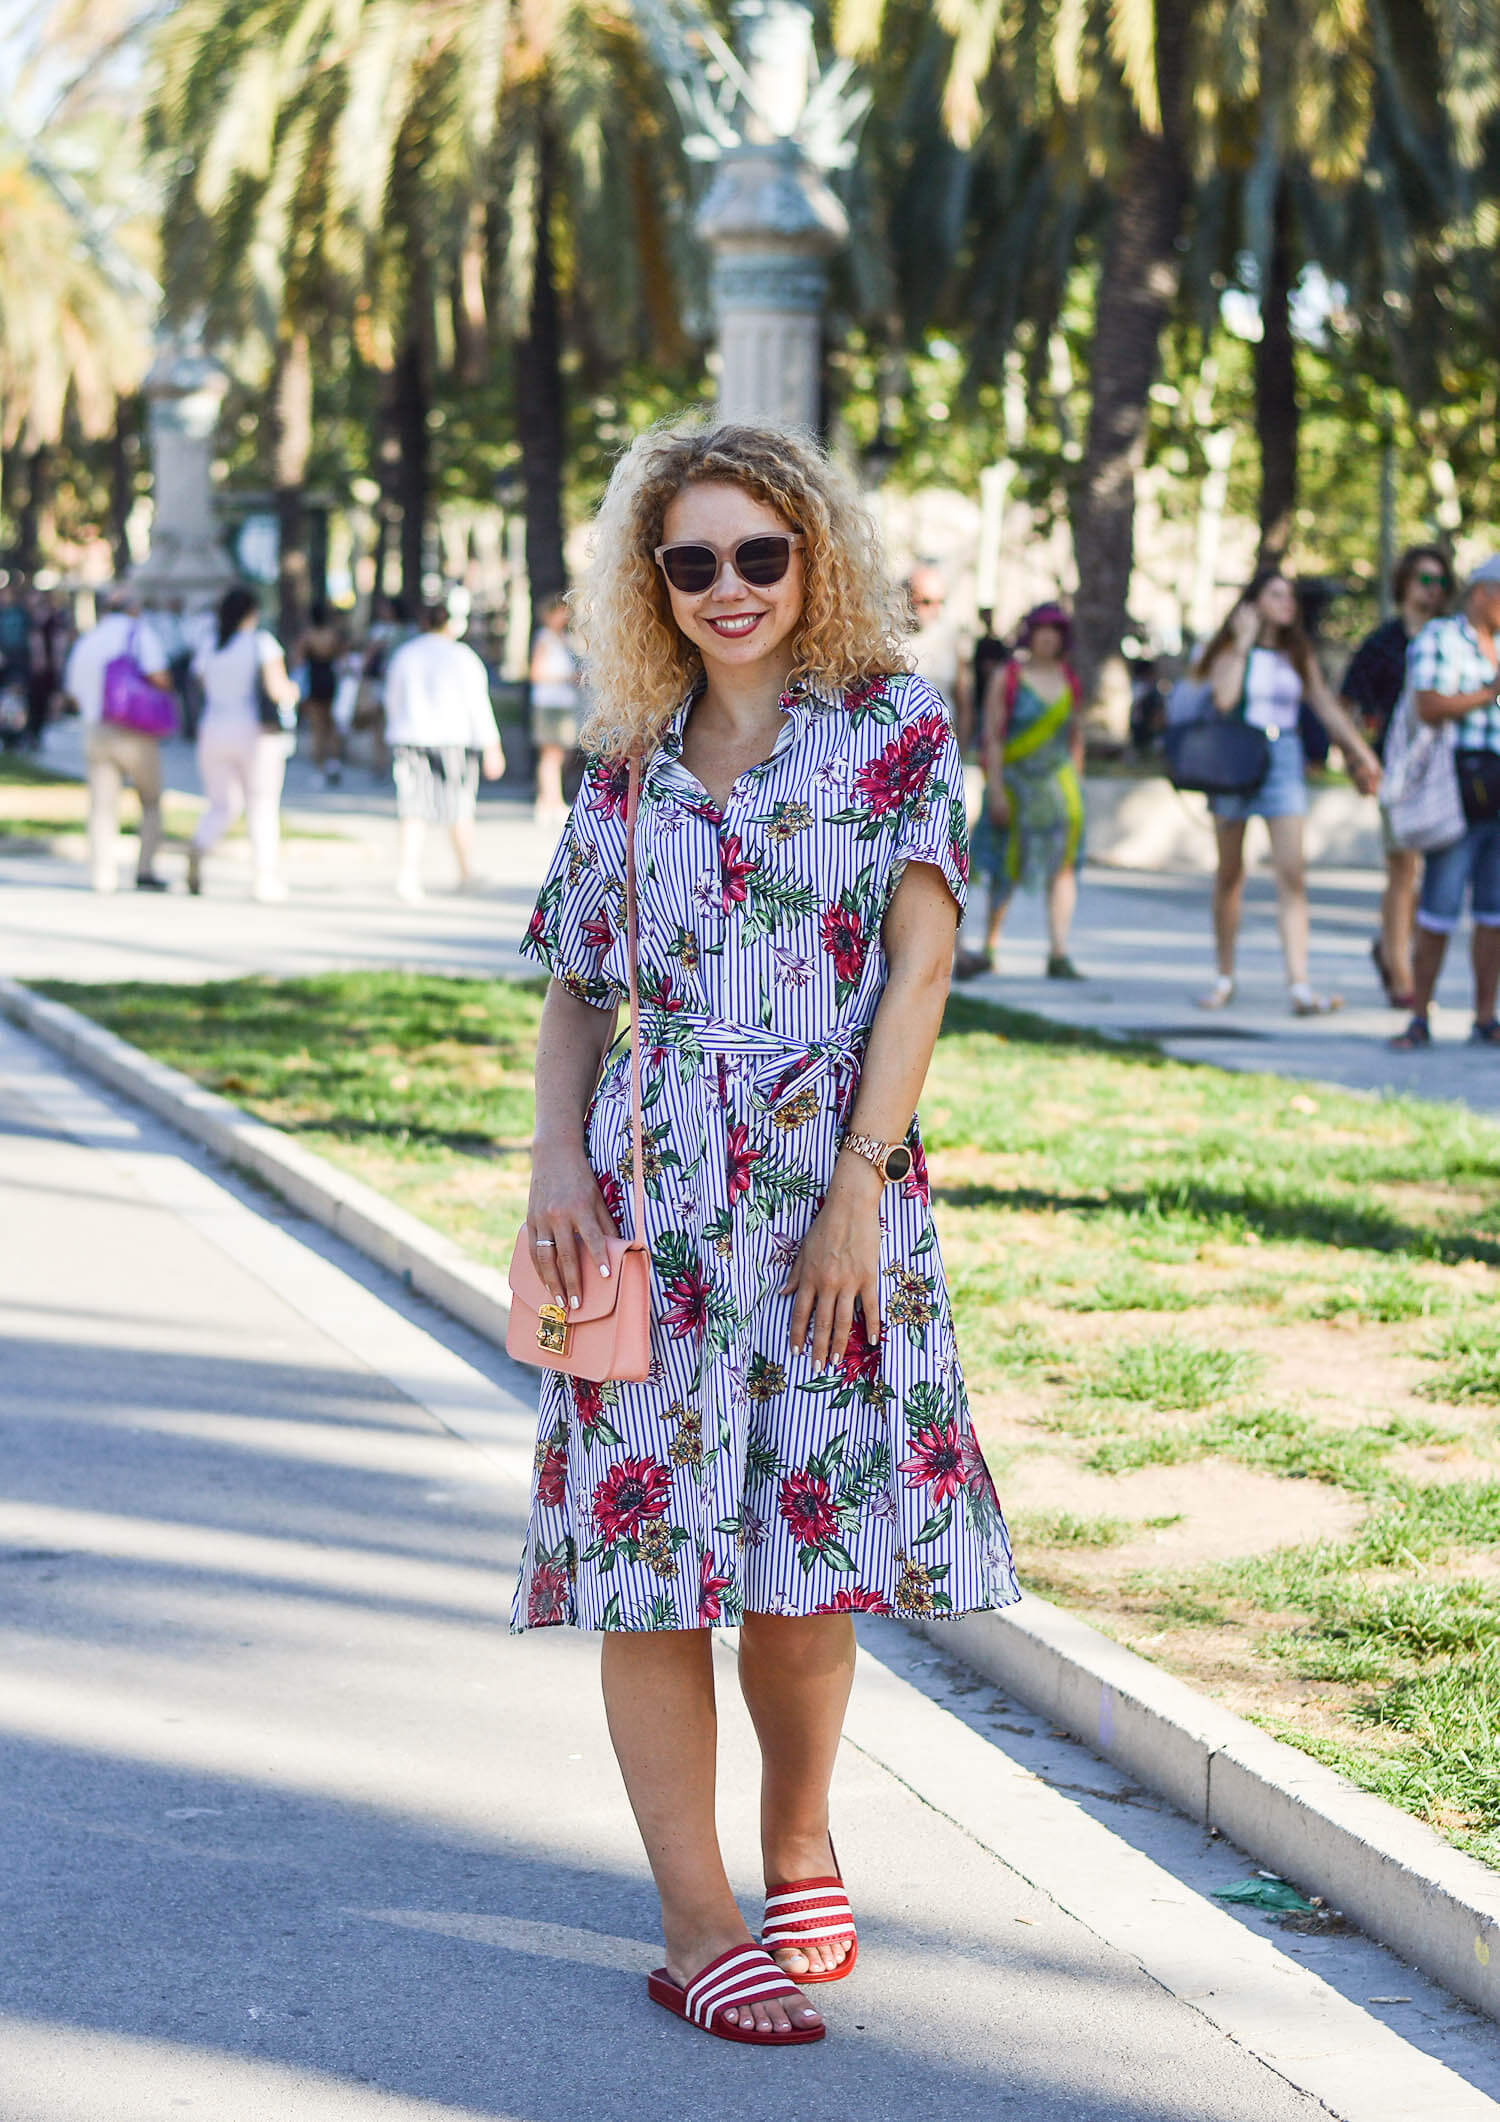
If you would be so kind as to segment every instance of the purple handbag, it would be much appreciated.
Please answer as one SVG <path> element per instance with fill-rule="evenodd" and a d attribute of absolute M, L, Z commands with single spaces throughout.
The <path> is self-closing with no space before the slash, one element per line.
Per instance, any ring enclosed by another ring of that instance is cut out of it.
<path fill-rule="evenodd" d="M 111 659 L 104 671 L 102 720 L 158 740 L 174 735 L 177 727 L 177 711 L 173 695 L 151 683 L 143 673 L 135 653 L 136 632 L 132 629 L 124 653 Z"/>

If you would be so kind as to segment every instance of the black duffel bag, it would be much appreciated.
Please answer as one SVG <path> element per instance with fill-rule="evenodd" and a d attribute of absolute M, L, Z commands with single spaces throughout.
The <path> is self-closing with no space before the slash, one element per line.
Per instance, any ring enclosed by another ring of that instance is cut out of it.
<path fill-rule="evenodd" d="M 1210 796 L 1249 796 L 1259 789 L 1271 766 L 1271 745 L 1265 730 L 1234 715 L 1213 710 L 1206 718 L 1185 722 L 1166 732 L 1164 747 L 1169 776 L 1177 790 L 1201 792 Z"/>

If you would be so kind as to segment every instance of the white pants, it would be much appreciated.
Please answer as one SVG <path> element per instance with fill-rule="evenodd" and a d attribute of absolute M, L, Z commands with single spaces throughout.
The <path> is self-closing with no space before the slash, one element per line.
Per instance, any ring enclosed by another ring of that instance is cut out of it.
<path fill-rule="evenodd" d="M 205 728 L 198 737 L 197 760 L 207 804 L 194 833 L 193 844 L 200 854 L 210 850 L 244 810 L 247 820 L 253 875 L 257 885 L 273 881 L 277 871 L 279 843 L 279 808 L 288 751 L 286 736 L 255 727 L 223 729 Z"/>

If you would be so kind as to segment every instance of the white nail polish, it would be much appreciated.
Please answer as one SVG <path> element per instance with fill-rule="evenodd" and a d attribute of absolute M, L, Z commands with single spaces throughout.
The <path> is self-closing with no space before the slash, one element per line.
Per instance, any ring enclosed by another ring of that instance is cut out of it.
<path fill-rule="evenodd" d="M 576 1295 L 570 1299 L 571 1309 L 575 1310 L 579 1308 L 580 1302 L 580 1298 Z"/>
<path fill-rule="evenodd" d="M 610 1275 L 610 1269 L 608 1263 L 603 1263 L 600 1267 L 599 1271 L 602 1279 L 609 1279 Z"/>

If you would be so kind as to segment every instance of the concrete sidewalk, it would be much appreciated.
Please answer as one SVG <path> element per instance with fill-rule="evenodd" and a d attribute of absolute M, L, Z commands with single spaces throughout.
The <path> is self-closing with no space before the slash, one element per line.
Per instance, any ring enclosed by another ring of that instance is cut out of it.
<path fill-rule="evenodd" d="M 503 1633 L 532 1443 L 530 1380 L 337 1245 L 212 1171 L 171 1134 L 69 1077 L 37 1046 L 0 1028 L 0 1427 L 9 1479 L 0 1513 L 0 1937 L 0 2116 L 7 2122 L 158 2122 L 179 2111 L 223 2122 L 637 2122 L 642 2115 L 762 2122 L 785 2106 L 843 2122 L 1022 2114 L 1039 2122 L 1313 2122 L 1452 2122 L 1500 2113 L 1500 2034 L 1362 1938 L 1289 1936 L 1206 1898 L 1249 1866 L 890 1623 L 869 1630 L 834 1799 L 863 1941 L 856 1978 L 818 1993 L 832 2031 L 820 2047 L 772 2058 L 708 2041 L 647 2006 L 641 1976 L 655 1961 L 653 1899 L 602 1726 L 592 1641 L 561 1632 L 512 1640 Z M 756 1909 L 753 1750 L 724 1644 L 723 1820 L 731 1873 L 753 1920 Z"/>

